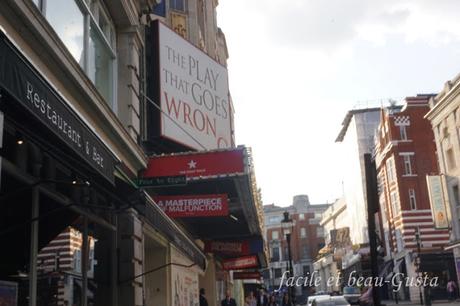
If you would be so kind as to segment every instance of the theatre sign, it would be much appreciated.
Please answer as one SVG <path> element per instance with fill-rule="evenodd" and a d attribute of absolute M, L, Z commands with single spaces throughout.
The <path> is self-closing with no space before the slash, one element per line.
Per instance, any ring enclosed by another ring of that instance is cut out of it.
<path fill-rule="evenodd" d="M 228 216 L 228 203 L 226 194 L 211 194 L 209 195 L 192 195 L 170 196 L 154 196 L 153 199 L 163 210 L 168 216 L 173 218 L 192 217 Z"/>
<path fill-rule="evenodd" d="M 156 20 L 151 26 L 155 34 L 152 38 L 155 52 L 153 56 L 157 56 L 153 64 L 148 68 L 153 76 L 149 79 L 158 84 L 149 84 L 155 89 L 151 96 L 155 102 L 159 101 L 161 111 L 159 115 L 160 123 L 159 136 L 183 145 L 191 149 L 206 150 L 221 148 L 228 148 L 232 146 L 231 119 L 232 118 L 229 97 L 228 74 L 227 69 L 165 25 Z"/>

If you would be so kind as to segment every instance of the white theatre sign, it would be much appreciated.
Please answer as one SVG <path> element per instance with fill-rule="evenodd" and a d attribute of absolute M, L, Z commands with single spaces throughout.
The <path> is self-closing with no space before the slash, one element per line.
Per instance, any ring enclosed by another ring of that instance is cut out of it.
<path fill-rule="evenodd" d="M 157 22 L 158 26 L 159 46 L 160 82 L 161 122 L 161 136 L 172 140 L 194 149 L 206 149 L 227 148 L 231 146 L 231 112 L 229 100 L 228 74 L 226 68 L 160 22 Z"/>

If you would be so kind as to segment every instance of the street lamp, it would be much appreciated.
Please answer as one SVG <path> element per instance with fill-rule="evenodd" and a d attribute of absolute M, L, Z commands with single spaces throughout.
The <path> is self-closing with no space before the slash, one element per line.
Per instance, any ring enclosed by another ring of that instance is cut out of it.
<path fill-rule="evenodd" d="M 286 211 L 283 214 L 284 218 L 282 222 L 282 228 L 286 236 L 288 250 L 289 268 L 289 273 L 290 277 L 294 277 L 293 270 L 292 262 L 291 249 L 291 232 L 293 227 L 293 223 L 292 219 L 289 218 L 289 213 L 290 212 Z M 291 301 L 292 305 L 294 305 L 295 299 L 294 293 L 292 289 L 292 286 L 289 286 L 288 289 L 290 301 Z"/>

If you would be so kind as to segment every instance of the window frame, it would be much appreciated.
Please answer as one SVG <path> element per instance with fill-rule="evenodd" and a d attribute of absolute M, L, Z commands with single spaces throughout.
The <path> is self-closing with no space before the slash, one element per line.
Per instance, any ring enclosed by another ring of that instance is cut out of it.
<path fill-rule="evenodd" d="M 319 226 L 317 227 L 316 228 L 316 234 L 317 238 L 325 238 L 325 231 L 323 227 Z"/>
<path fill-rule="evenodd" d="M 396 191 L 392 191 L 390 195 L 390 200 L 392 208 L 392 217 L 394 218 L 399 215 L 401 211 L 399 203 L 399 199 Z"/>
<path fill-rule="evenodd" d="M 405 141 L 409 140 L 408 139 L 406 126 L 404 125 L 400 125 L 399 128 L 400 136 L 400 140 Z"/>
<path fill-rule="evenodd" d="M 417 210 L 417 206 L 416 199 L 415 189 L 411 188 L 410 187 L 408 191 L 409 193 L 409 202 L 411 210 Z"/>
<path fill-rule="evenodd" d="M 411 155 L 406 155 L 408 154 L 404 155 L 403 154 L 404 171 L 404 175 L 412 175 L 414 174 L 412 170 L 412 164 Z"/>
<path fill-rule="evenodd" d="M 396 171 L 394 161 L 394 157 L 392 156 L 386 160 L 386 170 L 387 178 L 389 183 L 394 182 L 396 179 Z"/>
<path fill-rule="evenodd" d="M 179 12 L 186 13 L 187 11 L 187 1 L 183 0 L 170 0 L 168 1 L 169 9 L 171 10 Z M 177 8 L 177 2 L 182 2 L 183 9 Z"/>
<path fill-rule="evenodd" d="M 83 46 L 81 64 L 72 54 L 72 57 L 78 64 L 107 104 L 116 114 L 118 110 L 117 102 L 118 100 L 117 94 L 118 90 L 118 59 L 116 49 L 117 45 L 115 24 L 112 19 L 105 5 L 102 0 L 68 0 L 74 2 L 79 9 L 83 17 Z M 103 90 L 99 88 L 96 80 L 92 81 L 90 73 L 90 39 L 91 31 L 94 31 L 95 34 L 110 58 L 111 63 L 108 68 L 110 77 L 107 86 L 109 86 L 108 97 L 103 94 Z M 37 8 L 48 22 L 51 28 L 53 28 L 64 46 L 69 50 L 69 48 L 59 35 L 51 24 L 47 14 L 48 4 L 48 0 L 37 0 L 33 2 Z M 101 17 L 105 19 L 107 25 L 110 30 L 110 42 L 104 31 L 100 28 L 99 21 Z"/>
<path fill-rule="evenodd" d="M 306 229 L 305 227 L 301 227 L 300 230 L 300 238 L 305 238 L 307 237 L 306 233 Z"/>

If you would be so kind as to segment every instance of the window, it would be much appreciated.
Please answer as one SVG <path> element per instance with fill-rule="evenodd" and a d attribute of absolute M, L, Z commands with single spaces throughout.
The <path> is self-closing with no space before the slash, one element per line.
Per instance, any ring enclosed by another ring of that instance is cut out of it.
<path fill-rule="evenodd" d="M 272 250 L 272 261 L 280 261 L 280 252 L 279 247 L 273 247 Z"/>
<path fill-rule="evenodd" d="M 411 160 L 411 156 L 409 155 L 404 155 L 403 157 L 404 163 L 405 175 L 412 175 Z"/>
<path fill-rule="evenodd" d="M 74 259 L 73 266 L 74 270 L 76 273 L 80 273 L 82 272 L 81 269 L 82 265 L 81 258 L 81 250 L 76 250 L 74 253 Z"/>
<path fill-rule="evenodd" d="M 116 75 L 115 28 L 104 8 L 101 0 L 40 0 L 35 2 L 70 53 L 80 65 L 99 92 L 110 106 L 114 109 L 116 97 Z"/>
<path fill-rule="evenodd" d="M 306 238 L 306 228 L 302 227 L 300 230 L 300 237 L 302 238 Z"/>
<path fill-rule="evenodd" d="M 406 126 L 402 126 L 404 125 L 400 126 L 399 125 L 400 133 L 400 139 L 403 140 L 407 140 L 407 135 Z"/>
<path fill-rule="evenodd" d="M 320 238 L 324 238 L 324 229 L 321 227 L 317 227 L 316 229 L 317 237 Z"/>
<path fill-rule="evenodd" d="M 456 164 L 454 152 L 452 148 L 450 148 L 446 150 L 446 153 L 447 165 L 449 169 L 454 169 L 456 168 Z"/>
<path fill-rule="evenodd" d="M 398 198 L 396 192 L 392 192 L 394 193 L 391 193 L 391 198 L 392 212 L 393 218 L 400 214 L 400 208 Z"/>
<path fill-rule="evenodd" d="M 395 173 L 394 160 L 391 156 L 386 162 L 386 167 L 388 179 L 389 182 L 393 182 L 395 179 Z"/>
<path fill-rule="evenodd" d="M 271 236 L 272 236 L 272 240 L 278 240 L 279 238 L 279 232 L 277 231 L 272 231 Z"/>
<path fill-rule="evenodd" d="M 300 213 L 299 216 L 299 220 L 305 220 L 305 215 L 302 213 Z"/>
<path fill-rule="evenodd" d="M 282 218 L 279 216 L 270 216 L 268 219 L 268 223 L 271 224 L 276 224 L 281 222 Z"/>
<path fill-rule="evenodd" d="M 415 190 L 411 188 L 410 190 L 409 188 L 409 199 L 411 210 L 415 210 L 417 209 L 416 206 L 416 201 Z"/>
<path fill-rule="evenodd" d="M 304 265 L 303 268 L 303 276 L 305 276 L 305 277 L 309 275 L 310 273 L 310 266 L 306 265 Z"/>
<path fill-rule="evenodd" d="M 170 0 L 169 4 L 170 8 L 175 10 L 185 12 L 185 0 Z"/>
<path fill-rule="evenodd" d="M 274 277 L 277 278 L 281 278 L 282 276 L 282 269 L 280 268 L 275 268 L 274 271 Z"/>
<path fill-rule="evenodd" d="M 322 213 L 320 212 L 315 212 L 314 214 L 314 218 L 317 219 L 322 219 Z"/>
<path fill-rule="evenodd" d="M 308 258 L 309 256 L 309 252 L 307 244 L 306 246 L 305 244 L 302 248 L 302 257 L 304 258 Z"/>
<path fill-rule="evenodd" d="M 460 207 L 460 202 L 459 187 L 458 185 L 454 185 L 452 188 L 452 189 L 454 200 L 455 207 Z"/>
<path fill-rule="evenodd" d="M 284 249 L 283 258 L 287 260 L 289 257 L 289 251 L 287 247 L 284 247 Z"/>

